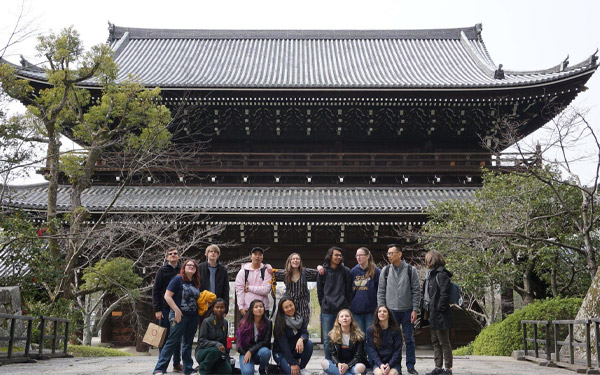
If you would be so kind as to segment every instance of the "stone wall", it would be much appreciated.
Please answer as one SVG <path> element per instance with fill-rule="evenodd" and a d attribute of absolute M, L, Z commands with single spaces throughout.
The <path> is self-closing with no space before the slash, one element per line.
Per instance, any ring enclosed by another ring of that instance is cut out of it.
<path fill-rule="evenodd" d="M 0 313 L 2 314 L 21 315 L 21 301 L 20 290 L 18 286 L 11 286 L 7 287 L 0 287 Z M 8 337 L 10 333 L 10 319 L 0 319 L 0 337 Z M 17 319 L 15 329 L 15 336 L 24 336 L 26 326 L 23 321 Z M 16 346 L 20 346 L 17 341 Z M 7 343 L 2 343 L 4 347 Z"/>

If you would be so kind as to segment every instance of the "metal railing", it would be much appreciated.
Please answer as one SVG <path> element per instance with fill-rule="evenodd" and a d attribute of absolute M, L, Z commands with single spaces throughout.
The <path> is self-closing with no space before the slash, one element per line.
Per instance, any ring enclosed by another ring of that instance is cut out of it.
<path fill-rule="evenodd" d="M 0 314 L 0 320 L 10 320 L 10 325 L 8 325 L 8 336 L 4 336 L 0 337 L 0 342 L 7 342 L 7 356 L 0 355 L 0 363 L 35 362 L 35 359 L 47 359 L 55 357 L 69 357 L 67 350 L 70 320 L 61 318 L 42 316 L 38 317 L 23 315 Z M 37 354 L 31 353 L 31 347 L 33 343 L 33 324 L 37 321 L 40 333 Z M 26 323 L 25 336 L 16 336 L 17 324 L 21 321 Z M 15 342 L 24 342 L 23 352 L 15 353 Z M 46 334 L 47 322 L 52 322 L 52 334 Z M 64 324 L 64 335 L 59 335 L 59 325 Z M 57 345 L 61 339 L 63 345 L 62 350 L 57 352 Z M 44 344 L 50 339 L 50 348 L 46 349 Z"/>
<path fill-rule="evenodd" d="M 545 357 L 546 362 L 541 364 L 548 366 L 555 366 L 566 363 L 574 367 L 579 367 L 587 369 L 586 373 L 591 374 L 600 374 L 600 341 L 599 337 L 600 329 L 600 317 L 586 320 L 522 320 L 524 354 L 527 358 L 529 352 L 528 343 L 533 343 L 535 358 L 540 358 L 539 351 L 539 345 L 544 344 Z M 574 337 L 574 329 L 575 325 L 584 325 L 584 342 L 576 341 Z M 576 363 L 575 356 L 575 347 L 582 348 L 585 353 L 585 364 Z M 561 346 L 568 346 L 569 352 L 569 357 L 568 361 L 561 361 Z M 568 334 L 565 340 L 560 339 L 561 326 L 566 326 L 568 330 Z M 544 325 L 544 332 L 545 338 L 540 339 L 538 336 L 538 326 Z M 527 336 L 527 325 L 533 325 L 533 338 Z M 591 334 L 592 324 L 595 335 L 595 343 L 592 344 Z M 592 360 L 592 345 L 594 346 L 595 352 L 595 364 Z M 553 336 L 551 333 L 551 326 L 553 329 Z M 554 360 L 552 357 L 552 352 L 554 352 Z"/>

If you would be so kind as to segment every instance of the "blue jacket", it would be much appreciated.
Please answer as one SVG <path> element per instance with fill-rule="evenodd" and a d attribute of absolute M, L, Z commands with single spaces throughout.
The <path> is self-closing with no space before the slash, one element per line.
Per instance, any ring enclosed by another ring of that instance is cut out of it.
<path fill-rule="evenodd" d="M 275 336 L 273 347 L 273 353 L 277 352 L 282 353 L 289 365 L 294 365 L 298 364 L 298 360 L 302 354 L 297 353 L 295 349 L 297 341 L 301 338 L 303 338 L 305 342 L 309 340 L 309 334 L 307 328 L 307 323 L 305 319 L 302 326 L 295 335 L 292 329 L 286 325 L 285 330 L 285 335 Z"/>
<path fill-rule="evenodd" d="M 374 366 L 378 367 L 386 363 L 393 367 L 401 365 L 402 345 L 402 334 L 400 330 L 393 331 L 389 328 L 382 331 L 382 335 L 381 339 L 382 343 L 381 347 L 376 347 L 373 338 L 373 325 L 367 329 L 367 339 L 369 356 Z"/>
<path fill-rule="evenodd" d="M 358 264 L 350 271 L 352 279 L 352 301 L 350 309 L 352 313 L 359 314 L 373 314 L 377 307 L 377 296 L 380 273 L 380 269 L 376 267 L 375 270 L 375 274 L 373 278 L 366 279 L 366 270 L 363 270 Z"/>

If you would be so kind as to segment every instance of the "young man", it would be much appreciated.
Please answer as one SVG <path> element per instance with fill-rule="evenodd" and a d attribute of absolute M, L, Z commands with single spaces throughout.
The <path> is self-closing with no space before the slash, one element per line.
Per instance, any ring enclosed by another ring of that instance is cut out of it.
<path fill-rule="evenodd" d="M 180 258 L 178 249 L 174 247 L 169 247 L 166 253 L 166 259 L 167 263 L 160 267 L 156 275 L 152 291 L 152 303 L 155 314 L 155 318 L 159 321 L 159 325 L 167 329 L 167 338 L 170 332 L 169 314 L 170 308 L 164 298 L 167 287 L 172 278 L 181 272 L 179 262 Z M 178 345 L 173 354 L 173 372 L 182 372 L 183 368 L 181 361 L 181 345 Z M 159 348 L 159 354 L 163 349 Z"/>
<path fill-rule="evenodd" d="M 415 343 L 413 335 L 413 324 L 417 316 L 420 300 L 420 283 L 416 268 L 406 263 L 402 258 L 402 251 L 400 245 L 394 244 L 390 244 L 388 248 L 387 256 L 390 263 L 381 270 L 377 298 L 378 305 L 384 304 L 391 310 L 394 317 L 397 322 L 402 325 L 402 330 L 404 335 L 406 350 L 406 361 L 407 373 L 415 375 L 419 373 L 414 369 L 416 361 L 415 350 Z"/>
<path fill-rule="evenodd" d="M 256 247 L 251 250 L 251 262 L 244 264 L 241 268 L 236 277 L 235 284 L 238 306 L 240 313 L 244 316 L 251 302 L 256 299 L 263 301 L 267 318 L 270 305 L 269 300 L 269 295 L 271 292 L 271 281 L 272 277 L 263 263 L 264 250 L 260 247 Z"/>
<path fill-rule="evenodd" d="M 338 312 L 345 308 L 350 308 L 352 296 L 352 281 L 350 271 L 343 263 L 342 249 L 334 246 L 328 249 L 323 266 L 324 271 L 322 276 L 320 272 L 317 276 L 317 290 L 319 303 L 321 307 L 322 342 L 324 343 L 324 353 L 326 359 L 330 359 L 329 349 L 330 341 L 328 334 L 333 327 Z"/>
<path fill-rule="evenodd" d="M 226 267 L 219 263 L 220 249 L 217 245 L 211 244 L 205 250 L 206 261 L 199 264 L 199 269 L 201 280 L 200 292 L 207 290 L 215 294 L 217 298 L 222 298 L 225 303 L 225 314 L 228 314 L 229 304 L 229 292 L 230 290 L 228 276 Z"/>

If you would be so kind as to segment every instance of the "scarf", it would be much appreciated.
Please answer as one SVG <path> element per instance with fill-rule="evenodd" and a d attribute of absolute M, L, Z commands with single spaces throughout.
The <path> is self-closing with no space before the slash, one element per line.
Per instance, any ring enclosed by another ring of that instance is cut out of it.
<path fill-rule="evenodd" d="M 292 329 L 294 335 L 296 335 L 301 328 L 303 324 L 303 318 L 298 314 L 296 314 L 292 317 L 286 315 L 285 317 L 286 321 L 286 326 Z"/>
<path fill-rule="evenodd" d="M 423 303 L 424 301 L 424 309 L 425 311 L 429 311 L 429 305 L 430 301 L 429 288 L 430 276 L 432 271 L 428 269 L 425 279 Z"/>

